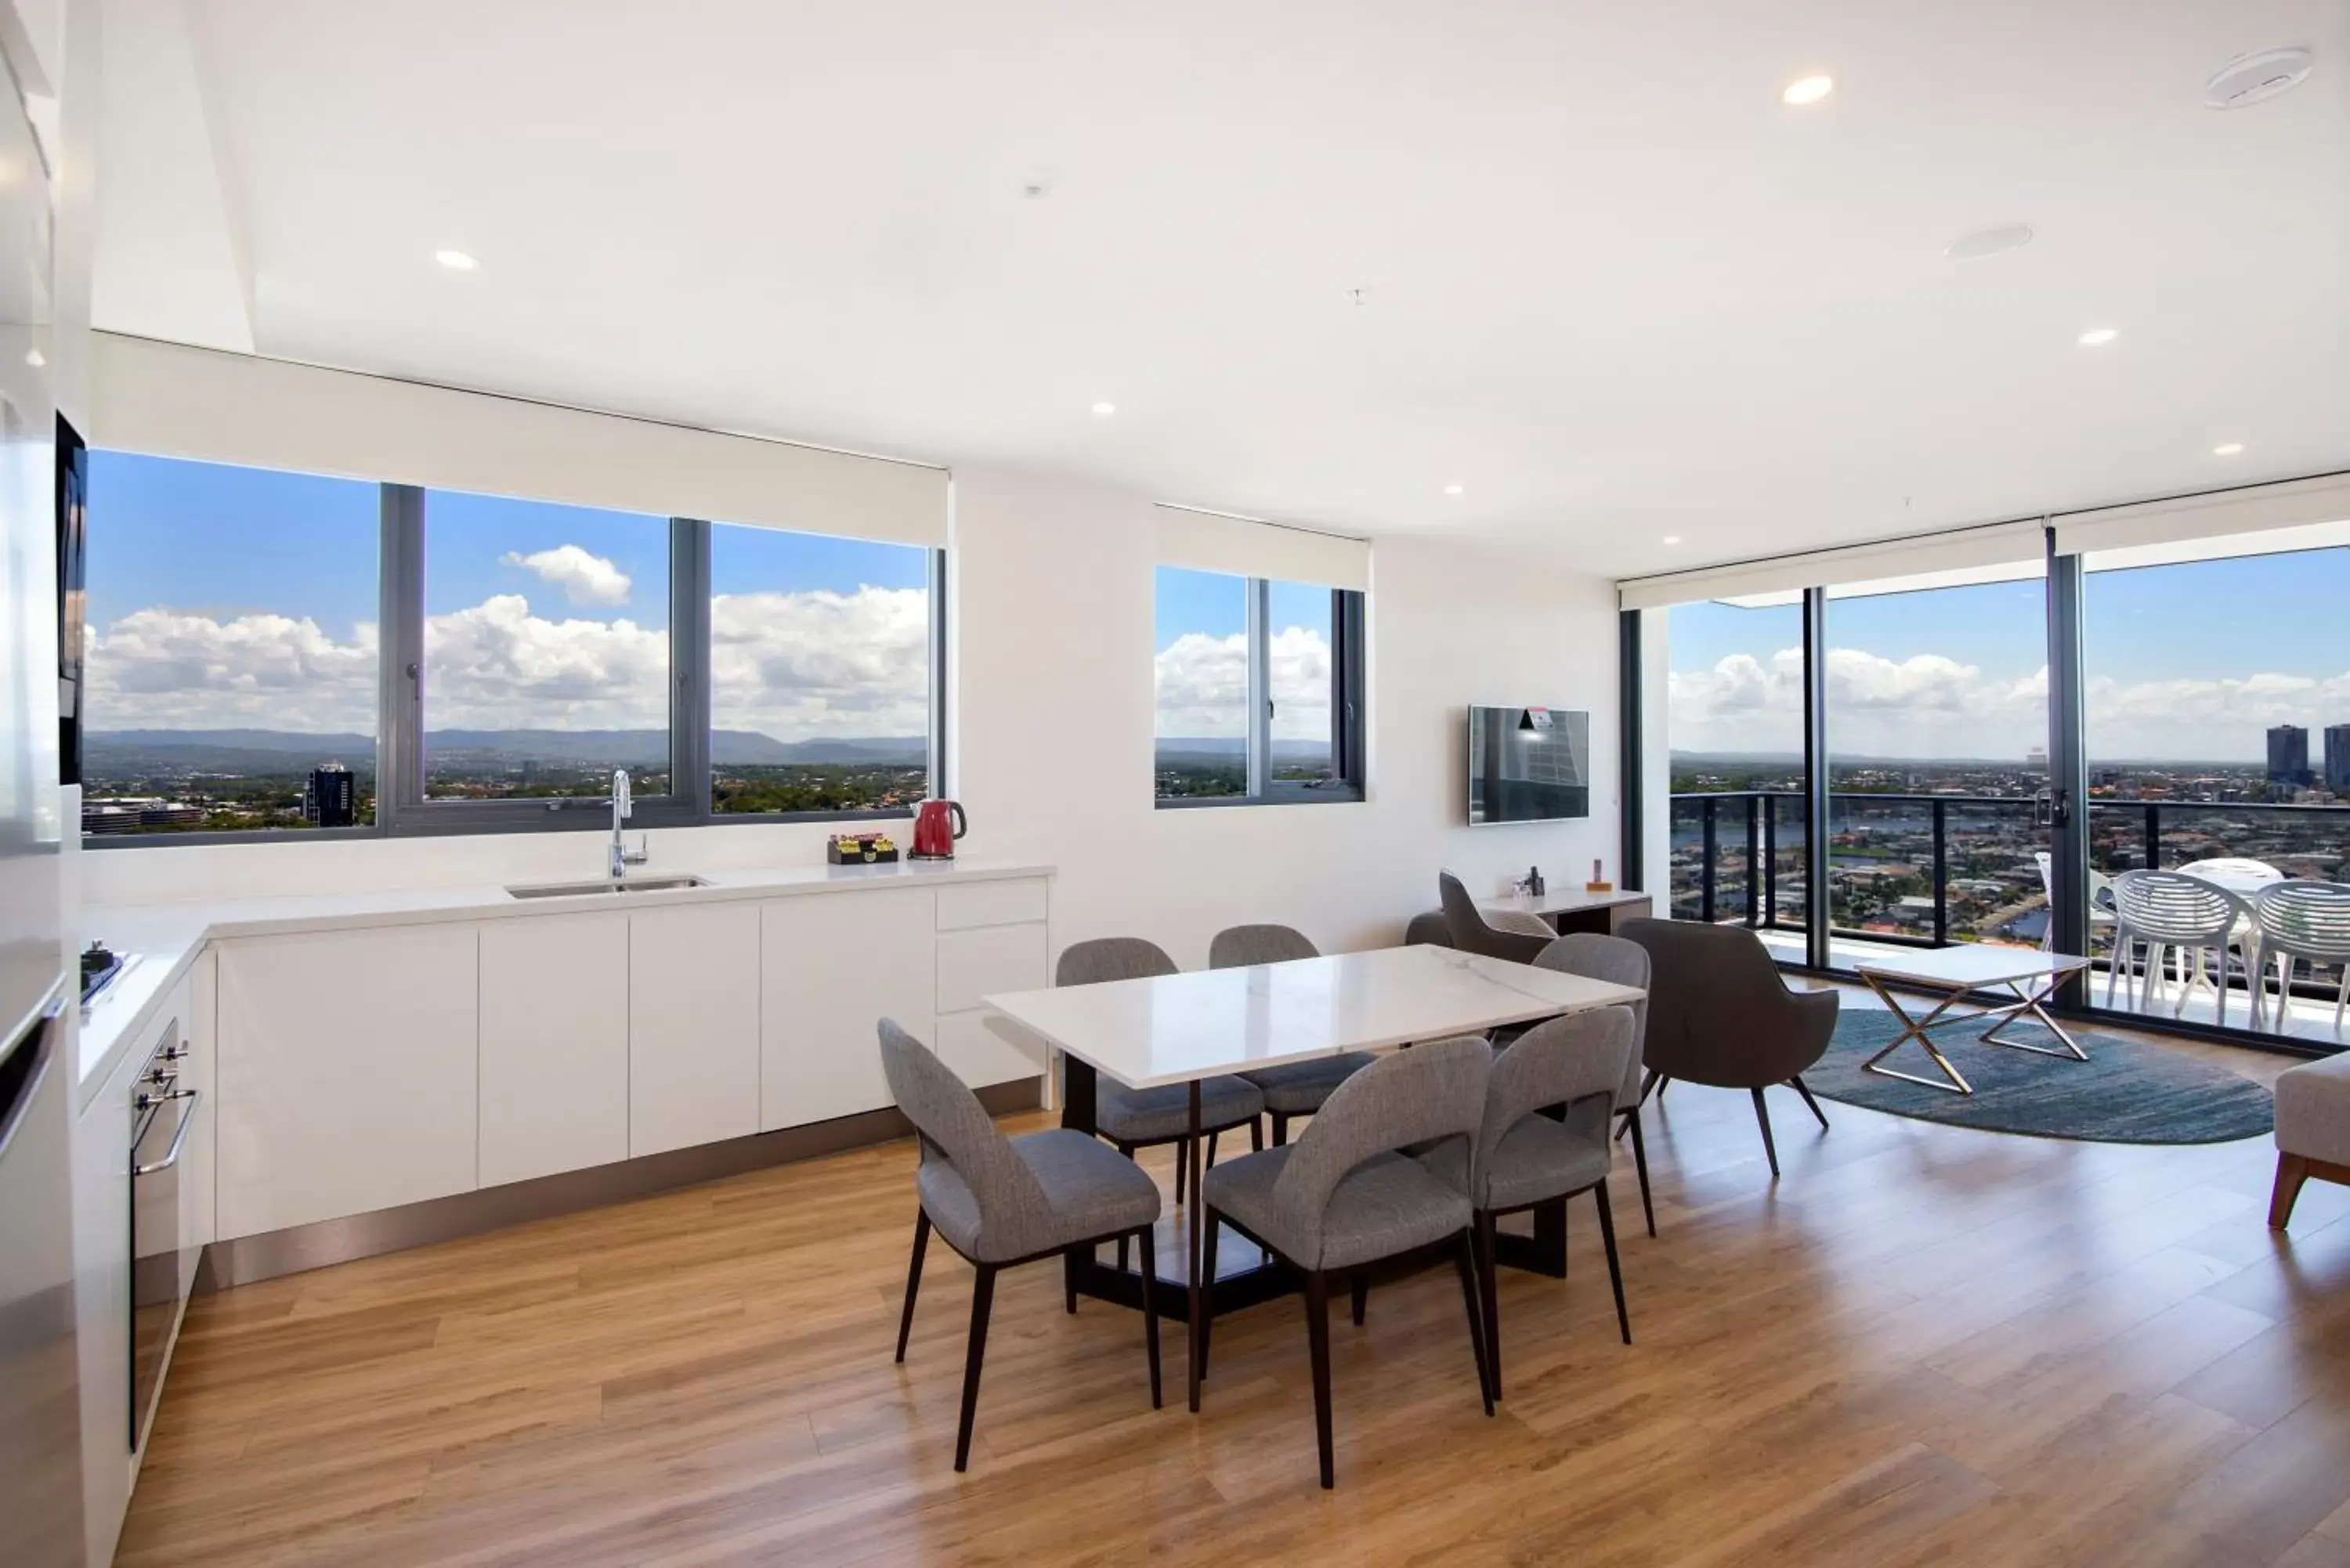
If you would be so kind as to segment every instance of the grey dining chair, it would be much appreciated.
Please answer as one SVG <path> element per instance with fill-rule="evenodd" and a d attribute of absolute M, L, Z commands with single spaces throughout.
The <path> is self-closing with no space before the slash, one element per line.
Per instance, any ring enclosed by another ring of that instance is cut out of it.
<path fill-rule="evenodd" d="M 1138 1148 L 1170 1144 L 1177 1146 L 1175 1201 L 1183 1203 L 1189 1161 L 1189 1086 L 1183 1084 L 1139 1090 L 1118 1085 L 1104 1076 L 1096 1089 L 1096 1127 L 1129 1158 Z M 1154 943 L 1137 938 L 1104 938 L 1077 942 L 1062 952 L 1055 971 L 1056 987 L 1172 975 L 1181 971 L 1170 957 Z M 1209 1138 L 1204 1163 L 1213 1165 L 1220 1132 L 1247 1126 L 1253 1148 L 1262 1147 L 1263 1131 L 1258 1119 L 1265 1106 L 1258 1086 L 1236 1075 L 1225 1075 L 1201 1080 L 1201 1131 Z"/>
<path fill-rule="evenodd" d="M 1450 872 L 1439 872 L 1439 889 L 1451 946 L 1471 953 L 1528 964 L 1557 934 L 1538 917 L 1503 910 L 1491 917 L 1480 909 L 1459 878 Z"/>
<path fill-rule="evenodd" d="M 1368 1053 L 1347 1053 L 1336 1056 L 1239 1074 L 1260 1089 L 1272 1126 L 1272 1145 L 1285 1145 L 1290 1118 L 1315 1114 L 1337 1085 L 1375 1060 Z M 1224 969 L 1320 957 L 1315 943 L 1295 929 L 1279 924 L 1252 924 L 1227 928 L 1211 940 L 1209 961 L 1211 969 Z"/>
<path fill-rule="evenodd" d="M 1492 1054 L 1482 1037 L 1458 1035 L 1383 1057 L 1337 1086 L 1295 1143 L 1242 1157 L 1205 1174 L 1202 1184 L 1206 1227 L 1201 1278 L 1214 1278 L 1218 1231 L 1225 1224 L 1304 1275 L 1322 1488 L 1335 1485 L 1327 1311 L 1329 1276 L 1451 1245 L 1463 1293 L 1481 1397 L 1489 1416 L 1492 1410 L 1474 1263 L 1473 1210 L 1467 1194 L 1399 1151 L 1417 1145 L 1472 1141 L 1482 1122 Z M 1201 1322 L 1198 1337 L 1202 1367 L 1208 1363 L 1212 1312 Z"/>
<path fill-rule="evenodd" d="M 1492 1397 L 1503 1397 L 1495 1257 L 1498 1218 L 1589 1192 L 1595 1196 L 1622 1341 L 1632 1343 L 1607 1181 L 1612 1161 L 1609 1126 L 1631 1054 L 1635 1021 L 1630 1008 L 1612 1007 L 1550 1020 L 1526 1032 L 1492 1061 L 1479 1133 L 1471 1148 L 1453 1141 L 1419 1157 L 1430 1172 L 1470 1199 L 1473 1211 L 1487 1373 Z"/>
<path fill-rule="evenodd" d="M 1647 950 L 1627 939 L 1606 934 L 1577 932 L 1557 938 L 1534 961 L 1536 966 L 1648 992 L 1653 969 Z M 1653 1238 L 1657 1233 L 1641 1117 L 1643 1054 L 1648 1005 L 1645 997 L 1629 1008 L 1634 1026 L 1622 1079 L 1612 1104 L 1618 1138 L 1628 1133 L 1634 1157 L 1647 1231 Z"/>
<path fill-rule="evenodd" d="M 1825 1132 L 1829 1124 L 1800 1074 L 1822 1058 L 1835 1035 L 1840 1000 L 1835 990 L 1790 991 L 1768 950 L 1755 933 L 1742 927 L 1663 919 L 1626 921 L 1620 933 L 1648 951 L 1652 975 L 1643 1046 L 1643 1096 L 1675 1080 L 1750 1091 L 1773 1179 L 1780 1173 L 1763 1089 L 1782 1083 L 1795 1088 Z"/>
<path fill-rule="evenodd" d="M 1010 1138 L 999 1129 L 972 1092 L 921 1043 L 886 1017 L 878 1025 L 883 1068 L 895 1102 L 920 1136 L 917 1220 L 895 1358 L 904 1362 L 929 1236 L 933 1229 L 976 1269 L 954 1468 L 966 1470 L 995 1278 L 1003 1268 L 1091 1250 L 1104 1241 L 1136 1239 L 1141 1249 L 1142 1306 L 1152 1406 L 1161 1405 L 1160 1353 L 1154 1299 L 1155 1253 L 1152 1231 L 1161 1210 L 1157 1185 L 1139 1168 L 1078 1131 L 1054 1128 Z"/>

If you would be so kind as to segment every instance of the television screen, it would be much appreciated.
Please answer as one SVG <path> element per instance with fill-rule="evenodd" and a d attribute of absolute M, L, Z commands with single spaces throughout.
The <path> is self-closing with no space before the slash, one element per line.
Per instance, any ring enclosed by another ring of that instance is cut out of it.
<path fill-rule="evenodd" d="M 1468 808 L 1471 826 L 1582 818 L 1589 815 L 1589 742 L 1587 712 L 1537 707 L 1472 707 L 1468 711 Z"/>

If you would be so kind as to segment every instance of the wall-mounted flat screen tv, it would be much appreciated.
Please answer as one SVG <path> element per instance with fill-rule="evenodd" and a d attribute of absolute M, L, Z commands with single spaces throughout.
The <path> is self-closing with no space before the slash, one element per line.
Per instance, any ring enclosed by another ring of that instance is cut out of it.
<path fill-rule="evenodd" d="M 1472 826 L 1584 818 L 1589 815 L 1589 727 L 1587 711 L 1536 707 L 1473 707 L 1468 710 L 1468 822 Z"/>

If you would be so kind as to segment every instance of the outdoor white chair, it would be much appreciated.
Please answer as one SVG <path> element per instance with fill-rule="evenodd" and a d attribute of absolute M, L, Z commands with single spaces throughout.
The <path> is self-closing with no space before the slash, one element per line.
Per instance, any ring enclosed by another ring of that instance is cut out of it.
<path fill-rule="evenodd" d="M 2249 966 L 2253 979 L 2255 1028 L 2261 1025 L 2266 993 L 2265 960 L 2273 952 L 2278 971 L 2277 1028 L 2281 1033 L 2289 1026 L 2293 976 L 2297 961 L 2307 960 L 2315 965 L 2333 964 L 2344 971 L 2332 1026 L 2339 1036 L 2350 996 L 2350 885 L 2289 879 L 2262 888 L 2252 898 L 2254 955 Z"/>
<path fill-rule="evenodd" d="M 2088 870 L 2090 947 L 2095 948 L 2096 933 L 2101 930 L 2110 933 L 2116 926 L 2112 890 L 2112 879 L 2092 867 Z M 2051 852 L 2043 850 L 2035 853 L 2034 857 L 2049 905 L 2050 918 L 2044 926 L 2041 948 L 2043 951 L 2053 950 L 2054 929 L 2053 915 L 2054 908 L 2053 861 Z"/>
<path fill-rule="evenodd" d="M 2179 987 L 2172 1015 L 2180 1016 L 2195 982 L 2202 978 L 2201 955 L 2208 951 L 2217 955 L 2214 985 L 2219 1023 L 2225 1026 L 2230 950 L 2236 940 L 2239 920 L 2250 920 L 2245 901 L 2216 884 L 2181 872 L 2144 869 L 2123 872 L 2112 884 L 2116 910 L 2116 934 L 2106 1002 L 2111 1007 L 2116 981 L 2129 972 L 2134 941 L 2147 943 L 2144 971 L 2126 1001 L 2141 1012 L 2149 1009 L 2162 982 L 2165 956 L 2177 949 L 2179 963 Z"/>

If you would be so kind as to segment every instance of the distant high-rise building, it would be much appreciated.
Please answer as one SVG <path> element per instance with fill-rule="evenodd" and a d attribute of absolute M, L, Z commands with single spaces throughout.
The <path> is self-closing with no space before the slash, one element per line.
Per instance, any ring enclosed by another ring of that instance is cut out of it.
<path fill-rule="evenodd" d="M 2025 767 L 2031 771 L 2046 771 L 2048 764 L 2048 753 L 2046 748 L 2042 746 L 2033 746 L 2028 749 L 2024 761 Z"/>
<path fill-rule="evenodd" d="M 356 782 L 353 774 L 340 763 L 331 763 L 311 772 L 305 789 L 304 814 L 306 818 L 320 827 L 348 827 L 356 825 Z"/>
<path fill-rule="evenodd" d="M 2288 724 L 2272 727 L 2267 731 L 2268 778 L 2272 784 L 2299 785 L 2311 782 L 2307 730 Z"/>
<path fill-rule="evenodd" d="M 2336 795 L 2350 795 L 2350 723 L 2329 725 L 2324 732 L 2325 784 Z"/>

